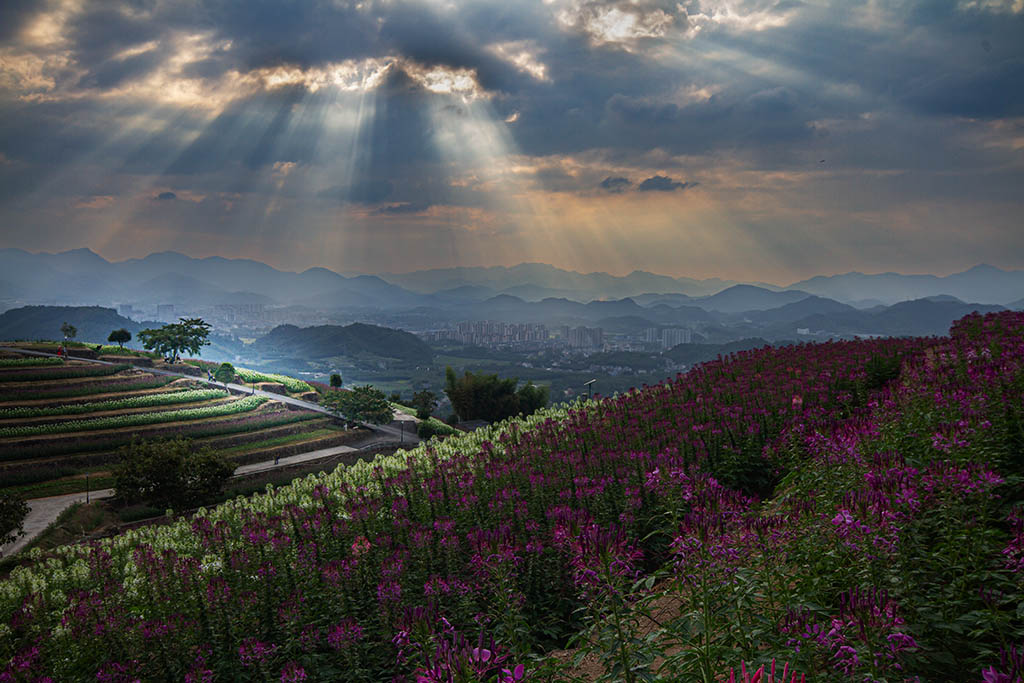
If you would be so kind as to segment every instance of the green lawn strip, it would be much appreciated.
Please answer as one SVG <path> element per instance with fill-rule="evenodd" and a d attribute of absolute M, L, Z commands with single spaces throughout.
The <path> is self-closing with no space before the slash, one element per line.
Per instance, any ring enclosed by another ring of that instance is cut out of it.
<path fill-rule="evenodd" d="M 126 377 L 121 381 L 116 380 L 112 381 L 94 382 L 91 386 L 87 383 L 68 387 L 62 390 L 53 391 L 17 392 L 17 396 L 12 398 L 7 394 L 7 402 L 65 398 L 87 396 L 97 394 L 115 393 L 111 390 L 115 387 L 123 386 L 123 391 L 138 391 L 148 389 L 160 388 L 182 378 L 167 376 L 146 380 L 131 381 L 132 377 Z"/>
<path fill-rule="evenodd" d="M 73 421 L 96 420 L 112 417 L 165 413 L 169 410 L 177 410 L 194 409 L 230 404 L 233 400 L 227 396 L 163 406 L 131 408 L 93 412 L 79 415 L 55 416 L 48 416 L 33 418 L 24 418 L 0 420 L 0 429 L 19 425 L 43 427 L 44 426 L 66 424 Z"/>
<path fill-rule="evenodd" d="M 332 428 L 324 428 L 301 432 L 262 440 L 218 450 L 222 454 L 230 457 L 233 456 L 283 445 L 297 443 L 305 441 L 314 441 L 330 435 L 334 435 L 344 432 L 344 430 Z"/>
<path fill-rule="evenodd" d="M 83 492 L 87 490 L 95 491 L 106 488 L 113 488 L 115 481 L 114 477 L 108 473 L 103 476 L 91 476 L 87 479 L 81 476 L 70 477 L 21 486 L 0 489 L 0 493 L 16 492 L 25 499 L 46 497 Z"/>
<path fill-rule="evenodd" d="M 164 394 L 171 394 L 196 390 L 192 385 L 180 384 L 176 386 L 159 386 L 149 389 L 136 389 L 121 391 L 113 390 L 99 394 L 88 394 L 84 396 L 43 399 L 36 399 L 5 401 L 0 401 L 0 412 L 12 411 L 22 409 L 50 409 L 68 406 L 76 406 L 84 404 L 126 399 Z"/>
<path fill-rule="evenodd" d="M 67 437 L 30 444 L 0 444 L 0 462 L 16 461 L 20 464 L 29 465 L 34 461 L 51 462 L 55 459 L 80 455 L 89 458 L 104 458 L 136 436 L 147 439 L 169 438 L 181 435 L 200 440 L 234 436 L 259 430 L 287 426 L 319 418 L 317 413 L 282 410 L 267 414 L 262 420 L 254 423 L 248 415 L 232 415 L 189 422 L 175 422 L 141 432 L 121 430 L 112 430 L 106 434 L 100 433 L 84 435 L 82 437 L 96 437 L 93 441 Z"/>
<path fill-rule="evenodd" d="M 64 361 L 60 358 L 44 357 L 22 357 L 18 358 L 4 358 L 0 359 L 0 369 L 31 367 L 58 366 L 63 365 Z"/>
<path fill-rule="evenodd" d="M 206 401 L 216 398 L 224 398 L 229 396 L 228 392 L 218 389 L 193 389 L 195 390 L 176 391 L 125 398 L 112 399 L 100 401 L 56 406 L 20 408 L 0 408 L 0 419 L 74 415 L 117 410 L 123 410 Z"/>
<path fill-rule="evenodd" d="M 263 397 L 251 396 L 222 405 L 106 417 L 84 420 L 75 420 L 63 423 L 34 426 L 0 428 L 0 438 L 16 438 L 74 432 L 123 428 L 156 424 L 164 422 L 182 422 L 237 414 L 254 410 L 270 399 Z"/>
<path fill-rule="evenodd" d="M 125 364 L 118 365 L 76 366 L 45 368 L 35 371 L 31 368 L 25 371 L 13 371 L 0 373 L 0 383 L 17 382 L 29 382 L 65 379 L 77 379 L 110 376 L 128 370 L 132 366 Z"/>

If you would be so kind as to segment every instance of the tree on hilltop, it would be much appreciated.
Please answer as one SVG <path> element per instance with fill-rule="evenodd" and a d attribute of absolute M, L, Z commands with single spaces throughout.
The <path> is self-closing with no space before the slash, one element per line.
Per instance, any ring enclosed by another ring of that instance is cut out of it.
<path fill-rule="evenodd" d="M 335 389 L 340 389 L 343 383 L 342 380 L 342 376 L 338 373 L 332 373 L 329 380 L 330 386 Z"/>
<path fill-rule="evenodd" d="M 121 328 L 110 332 L 107 340 L 108 342 L 117 343 L 121 349 L 123 349 L 123 345 L 131 340 L 132 336 L 130 332 L 125 328 Z"/>
<path fill-rule="evenodd" d="M 60 327 L 64 340 L 64 355 L 67 356 L 67 343 L 69 339 L 73 339 L 77 334 L 77 328 L 66 321 L 62 323 L 61 328 Z"/>
<path fill-rule="evenodd" d="M 200 318 L 180 318 L 178 323 L 171 323 L 155 329 L 146 329 L 139 332 L 138 337 L 145 349 L 157 352 L 164 356 L 169 362 L 173 363 L 177 361 L 181 352 L 186 351 L 193 355 L 198 355 L 202 346 L 209 345 L 208 336 L 210 332 L 210 325 Z"/>

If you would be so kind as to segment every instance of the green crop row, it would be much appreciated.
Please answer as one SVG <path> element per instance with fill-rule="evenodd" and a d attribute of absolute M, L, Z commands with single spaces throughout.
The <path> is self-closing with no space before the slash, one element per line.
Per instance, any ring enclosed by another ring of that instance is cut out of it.
<path fill-rule="evenodd" d="M 164 387 L 179 378 L 170 376 L 148 376 L 148 379 L 139 379 L 134 381 L 129 377 L 124 378 L 120 381 L 115 380 L 98 383 L 91 383 L 84 385 L 73 385 L 53 391 L 28 391 L 6 392 L 3 399 L 13 401 L 26 401 L 30 400 L 71 398 L 106 393 L 123 393 Z"/>
<path fill-rule="evenodd" d="M 13 372 L 0 375 L 0 382 L 10 382 L 39 381 L 78 378 L 110 376 L 128 369 L 132 366 L 125 364 L 107 366 L 103 365 L 93 366 L 69 366 L 62 368 L 54 368 L 52 372 L 49 368 L 44 367 L 35 372 L 31 367 L 23 372 Z"/>
<path fill-rule="evenodd" d="M 0 368 L 9 368 L 32 367 L 51 366 L 62 365 L 64 361 L 60 358 L 44 357 L 29 357 L 27 358 L 14 358 L 0 359 Z"/>
<path fill-rule="evenodd" d="M 105 411 L 169 405 L 222 398 L 229 395 L 226 391 L 215 389 L 198 389 L 154 394 L 69 405 L 38 407 L 23 407 L 0 409 L 0 419 L 41 417 L 59 415 L 71 415 Z"/>
<path fill-rule="evenodd" d="M 53 424 L 0 428 L 0 438 L 21 437 L 49 435 L 71 432 L 130 427 L 169 422 L 185 421 L 224 416 L 251 411 L 270 399 L 263 397 L 250 396 L 230 403 L 204 407 L 147 413 L 123 415 L 71 421 Z"/>
<path fill-rule="evenodd" d="M 258 382 L 274 382 L 282 384 L 290 392 L 304 392 L 313 391 L 312 386 L 305 382 L 285 375 L 270 373 L 264 373 L 243 368 L 236 368 L 235 371 L 237 376 L 247 383 Z"/>

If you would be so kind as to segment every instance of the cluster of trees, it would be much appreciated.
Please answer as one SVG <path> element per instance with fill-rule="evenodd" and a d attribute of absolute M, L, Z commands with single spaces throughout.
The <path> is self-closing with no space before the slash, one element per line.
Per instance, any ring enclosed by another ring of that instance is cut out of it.
<path fill-rule="evenodd" d="M 154 441 L 136 440 L 119 450 L 119 463 L 113 468 L 116 496 L 126 503 L 145 503 L 152 506 L 182 510 L 200 505 L 214 499 L 221 494 L 224 484 L 234 471 L 235 466 L 227 457 L 207 446 L 196 450 L 191 440 L 180 437 L 174 440 Z"/>
<path fill-rule="evenodd" d="M 500 378 L 495 374 L 475 374 L 467 371 L 460 379 L 449 365 L 446 369 L 446 385 L 445 392 L 451 402 L 456 415 L 462 420 L 483 420 L 489 422 L 495 422 L 519 414 L 528 415 L 545 406 L 549 398 L 549 388 L 545 386 L 535 386 L 530 382 L 517 389 L 519 378 Z"/>
<path fill-rule="evenodd" d="M 391 422 L 394 416 L 394 412 L 386 395 L 371 385 L 355 386 L 350 391 L 331 391 L 321 398 L 319 403 L 348 421 L 384 424 Z"/>

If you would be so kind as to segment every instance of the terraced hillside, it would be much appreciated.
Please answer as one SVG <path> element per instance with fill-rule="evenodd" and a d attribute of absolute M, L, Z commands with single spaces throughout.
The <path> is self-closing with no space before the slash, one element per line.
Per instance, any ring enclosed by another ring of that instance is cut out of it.
<path fill-rule="evenodd" d="M 157 439 L 182 435 L 224 451 L 240 465 L 349 442 L 360 436 L 355 430 L 344 430 L 332 418 L 261 396 L 233 395 L 200 379 L 164 376 L 126 364 L 104 365 L 74 358 L 28 357 L 0 348 L 0 492 L 11 489 L 29 498 L 105 487 L 110 484 L 109 467 L 117 458 L 117 450 L 135 438 Z M 124 360 L 137 360 L 125 354 Z"/>

